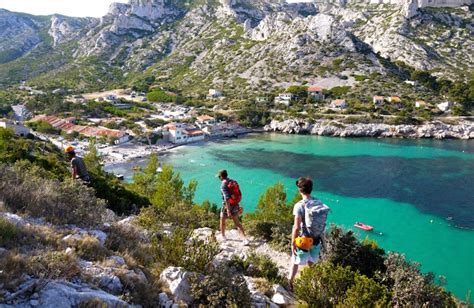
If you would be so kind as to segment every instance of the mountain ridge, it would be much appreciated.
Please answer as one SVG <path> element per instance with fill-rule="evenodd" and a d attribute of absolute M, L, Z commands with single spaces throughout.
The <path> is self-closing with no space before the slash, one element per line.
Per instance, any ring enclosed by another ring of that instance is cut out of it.
<path fill-rule="evenodd" d="M 244 0 L 193 0 L 182 2 L 170 0 L 132 0 L 128 3 L 114 3 L 103 18 L 72 18 L 59 15 L 40 17 L 0 11 L 0 23 L 6 25 L 9 20 L 16 20 L 16 29 L 25 29 L 13 37 L 21 42 L 25 41 L 19 52 L 9 52 L 5 44 L 0 44 L 0 53 L 5 60 L 0 62 L 0 84 L 7 86 L 20 80 L 38 76 L 31 81 L 41 86 L 48 86 L 48 81 L 56 86 L 75 87 L 86 89 L 100 89 L 115 85 L 136 83 L 144 76 L 152 76 L 160 80 L 166 80 L 167 85 L 182 89 L 186 84 L 195 83 L 196 87 L 239 87 L 250 91 L 258 85 L 267 86 L 293 83 L 299 80 L 312 83 L 324 79 L 335 79 L 335 85 L 351 85 L 355 83 L 351 76 L 378 73 L 392 75 L 383 66 L 378 57 L 389 58 L 392 62 L 401 61 L 417 69 L 428 70 L 436 76 L 443 76 L 453 79 L 466 79 L 474 66 L 472 7 L 422 8 L 426 3 L 422 1 L 395 1 L 391 4 L 357 3 L 349 1 L 331 5 L 307 3 L 289 4 L 283 1 L 269 0 L 250 1 Z M 335 69 L 329 64 L 341 56 L 347 67 Z M 40 69 L 25 67 L 25 62 L 53 63 L 47 67 L 39 65 Z M 472 0 L 446 1 L 449 6 L 472 3 Z M 12 25 L 0 34 L 0 38 L 7 38 Z M 406 5 L 415 5 L 415 12 L 406 13 Z M 295 70 L 301 72 L 292 77 L 287 74 Z M 36 22 L 37 26 L 32 30 L 26 26 Z M 61 60 L 49 60 L 55 56 Z M 27 20 L 19 22 L 21 16 Z"/>

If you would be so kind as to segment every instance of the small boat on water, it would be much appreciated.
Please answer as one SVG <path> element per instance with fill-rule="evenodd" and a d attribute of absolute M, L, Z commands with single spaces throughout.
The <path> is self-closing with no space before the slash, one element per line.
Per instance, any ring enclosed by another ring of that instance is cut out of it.
<path fill-rule="evenodd" d="M 117 174 L 116 177 L 118 180 L 123 181 L 124 179 L 124 175 L 120 174 Z"/>
<path fill-rule="evenodd" d="M 373 227 L 369 225 L 359 222 L 356 222 L 354 225 L 354 227 L 367 231 L 372 231 L 373 229 Z"/>

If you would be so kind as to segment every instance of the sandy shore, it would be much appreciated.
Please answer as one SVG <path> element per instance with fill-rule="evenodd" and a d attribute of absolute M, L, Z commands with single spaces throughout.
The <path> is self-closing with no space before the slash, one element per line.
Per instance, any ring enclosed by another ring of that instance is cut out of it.
<path fill-rule="evenodd" d="M 168 143 L 164 143 L 150 146 L 148 145 L 137 144 L 129 142 L 124 144 L 109 147 L 101 149 L 99 151 L 103 158 L 103 162 L 106 164 L 110 164 L 124 162 L 135 159 L 139 158 L 143 158 L 148 156 L 152 154 L 157 154 L 166 152 L 179 146 L 174 144 Z"/>

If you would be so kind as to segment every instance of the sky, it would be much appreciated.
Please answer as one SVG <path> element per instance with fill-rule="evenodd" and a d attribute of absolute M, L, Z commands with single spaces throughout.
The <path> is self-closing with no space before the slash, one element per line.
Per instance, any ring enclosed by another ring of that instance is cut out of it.
<path fill-rule="evenodd" d="M 128 2 L 128 0 L 0 0 L 0 7 L 9 10 L 9 11 L 29 13 L 35 15 L 43 15 L 60 14 L 68 16 L 81 17 L 101 17 L 107 13 L 109 5 L 113 2 Z M 303 0 L 288 0 L 288 2 L 303 2 Z"/>

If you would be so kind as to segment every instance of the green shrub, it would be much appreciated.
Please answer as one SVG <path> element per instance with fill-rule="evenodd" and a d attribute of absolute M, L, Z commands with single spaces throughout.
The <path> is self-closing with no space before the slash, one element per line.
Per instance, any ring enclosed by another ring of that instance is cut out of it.
<path fill-rule="evenodd" d="M 292 208 L 293 204 L 291 203 L 287 204 L 287 196 L 283 184 L 277 182 L 274 186 L 270 187 L 260 196 L 255 212 L 245 216 L 246 226 L 250 234 L 264 239 L 268 241 L 273 241 L 276 237 L 272 234 L 276 229 L 280 233 L 290 230 L 293 223 Z M 279 233 L 279 242 L 281 238 Z"/>
<path fill-rule="evenodd" d="M 273 283 L 285 284 L 286 282 L 284 277 L 280 276 L 278 266 L 272 260 L 269 256 L 255 253 L 256 252 L 252 252 L 245 257 L 245 260 L 238 256 L 233 256 L 229 263 L 229 267 L 234 268 L 238 271 L 243 273 L 248 276 L 255 277 L 259 277 L 264 278 Z"/>
<path fill-rule="evenodd" d="M 296 279 L 294 286 L 295 293 L 298 298 L 304 301 L 311 307 L 331 307 L 334 305 L 341 304 L 345 297 L 346 291 L 354 284 L 355 274 L 349 266 L 345 267 L 338 265 L 334 265 L 330 262 L 321 262 L 306 268 L 302 271 L 300 277 Z"/>
<path fill-rule="evenodd" d="M 404 256 L 396 253 L 390 253 L 385 262 L 387 269 L 385 277 L 389 282 L 393 296 L 392 304 L 395 306 L 408 307 L 420 306 L 427 307 L 454 307 L 456 306 L 451 295 L 445 291 L 442 287 L 438 286 L 433 283 L 433 275 L 429 274 L 424 275 L 420 269 L 420 265 L 416 263 L 411 263 L 406 260 Z"/>
<path fill-rule="evenodd" d="M 366 240 L 360 243 L 350 230 L 346 232 L 340 228 L 333 225 L 331 225 L 330 229 L 323 237 L 321 247 L 321 256 L 322 260 L 331 262 L 334 264 L 344 266 L 348 266 L 371 278 L 377 273 L 381 272 L 385 272 L 384 257 L 385 252 L 377 246 L 375 241 Z"/>
<path fill-rule="evenodd" d="M 354 281 L 354 285 L 347 290 L 344 301 L 342 306 L 347 307 L 389 307 L 391 302 L 391 298 L 389 293 L 386 287 L 363 275 L 356 274 Z"/>
<path fill-rule="evenodd" d="M 213 269 L 205 276 L 197 274 L 190 276 L 191 294 L 194 299 L 193 305 L 198 306 L 202 305 L 206 307 L 251 307 L 251 297 L 244 277 L 231 271 L 225 264 L 220 267 Z"/>
<path fill-rule="evenodd" d="M 15 244 L 15 243 L 21 234 L 21 229 L 6 219 L 2 217 L 0 217 L 0 247 L 10 246 L 11 244 Z"/>
<path fill-rule="evenodd" d="M 176 266 L 185 268 L 187 270 L 195 272 L 203 272 L 207 271 L 209 266 L 214 258 L 220 251 L 219 246 L 215 238 L 211 237 L 205 240 L 201 240 L 194 237 L 191 230 L 182 228 L 177 228 L 169 235 L 164 235 L 161 239 L 155 238 L 152 244 L 153 251 L 156 259 L 159 263 L 160 267 L 164 268 L 170 266 Z"/>

